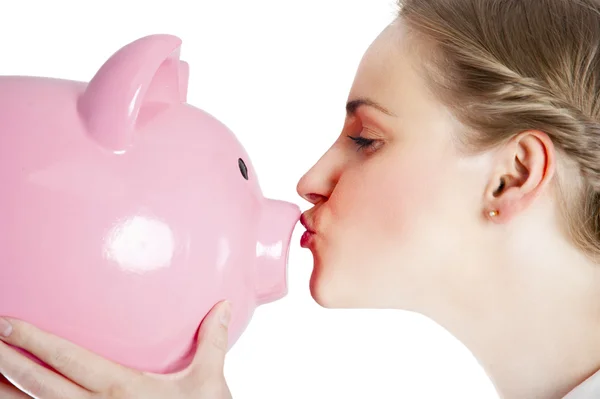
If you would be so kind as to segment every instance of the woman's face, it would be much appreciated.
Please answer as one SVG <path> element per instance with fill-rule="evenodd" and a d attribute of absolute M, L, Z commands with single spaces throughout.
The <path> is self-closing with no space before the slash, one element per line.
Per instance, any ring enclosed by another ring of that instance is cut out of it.
<path fill-rule="evenodd" d="M 302 245 L 310 249 L 314 258 L 314 268 L 310 285 L 313 298 L 324 307 L 358 307 L 426 309 L 432 301 L 469 301 L 468 295 L 463 294 L 468 284 L 479 284 L 477 264 L 485 254 L 482 196 L 486 188 L 490 162 L 486 155 L 472 156 L 460 155 L 452 137 L 461 127 L 452 116 L 428 91 L 419 73 L 419 60 L 412 50 L 399 21 L 394 21 L 370 46 L 360 64 L 349 97 L 348 113 L 341 134 L 323 156 L 298 182 L 298 193 L 315 205 L 303 215 L 303 222 L 312 233 L 304 236 Z"/>

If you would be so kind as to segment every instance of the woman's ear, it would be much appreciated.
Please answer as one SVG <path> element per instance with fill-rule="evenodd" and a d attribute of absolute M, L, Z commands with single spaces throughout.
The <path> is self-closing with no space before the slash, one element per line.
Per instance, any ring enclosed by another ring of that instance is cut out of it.
<path fill-rule="evenodd" d="M 555 171 L 555 151 L 553 143 L 547 134 L 539 131 L 526 131 L 517 135 L 502 147 L 498 152 L 493 173 L 484 193 L 484 208 L 485 216 L 499 223 L 504 223 L 528 207 L 552 179 Z"/>

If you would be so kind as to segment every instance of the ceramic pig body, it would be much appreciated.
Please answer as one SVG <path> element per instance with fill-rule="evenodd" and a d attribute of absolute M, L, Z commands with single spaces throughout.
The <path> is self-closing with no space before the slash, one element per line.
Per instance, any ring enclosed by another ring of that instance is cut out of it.
<path fill-rule="evenodd" d="M 89 83 L 34 77 L 0 77 L 0 315 L 20 318 L 128 367 L 159 373 L 177 371 L 186 366 L 193 351 L 194 338 L 203 316 L 220 300 L 229 299 L 234 303 L 229 345 L 236 342 L 259 305 L 282 298 L 287 293 L 286 272 L 289 241 L 301 211 L 295 204 L 263 198 L 250 158 L 233 133 L 211 115 L 186 103 L 188 66 L 179 59 L 180 39 L 167 35 L 152 35 L 128 44 L 110 58 Z"/>

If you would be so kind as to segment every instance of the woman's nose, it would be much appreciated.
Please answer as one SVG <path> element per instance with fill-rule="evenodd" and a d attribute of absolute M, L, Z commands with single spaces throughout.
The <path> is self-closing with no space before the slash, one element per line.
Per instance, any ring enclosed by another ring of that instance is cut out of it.
<path fill-rule="evenodd" d="M 322 156 L 319 160 L 307 173 L 302 176 L 297 185 L 297 191 L 300 196 L 309 202 L 313 204 L 327 200 L 330 196 L 334 188 L 339 177 L 339 168 L 335 155 L 331 149 Z"/>

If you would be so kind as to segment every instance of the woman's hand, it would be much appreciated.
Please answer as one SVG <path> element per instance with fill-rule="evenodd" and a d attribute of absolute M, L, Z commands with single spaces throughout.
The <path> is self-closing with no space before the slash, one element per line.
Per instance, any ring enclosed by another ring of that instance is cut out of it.
<path fill-rule="evenodd" d="M 230 314 L 229 303 L 221 302 L 212 309 L 202 323 L 198 335 L 198 346 L 192 363 L 183 371 L 168 375 L 159 375 L 132 370 L 107 360 L 56 336 L 44 332 L 31 325 L 18 320 L 9 319 L 10 327 L 4 325 L 0 318 L 0 340 L 31 353 L 58 372 L 54 372 L 32 361 L 4 343 L 0 341 L 0 397 L 10 399 L 22 399 L 32 397 L 42 399 L 86 399 L 90 398 L 115 399 L 129 398 L 160 399 L 231 399 L 231 394 L 224 378 L 224 363 L 228 342 L 227 330 Z M 3 374 L 10 383 L 2 381 Z M 2 336 L 6 332 L 9 336 Z"/>

